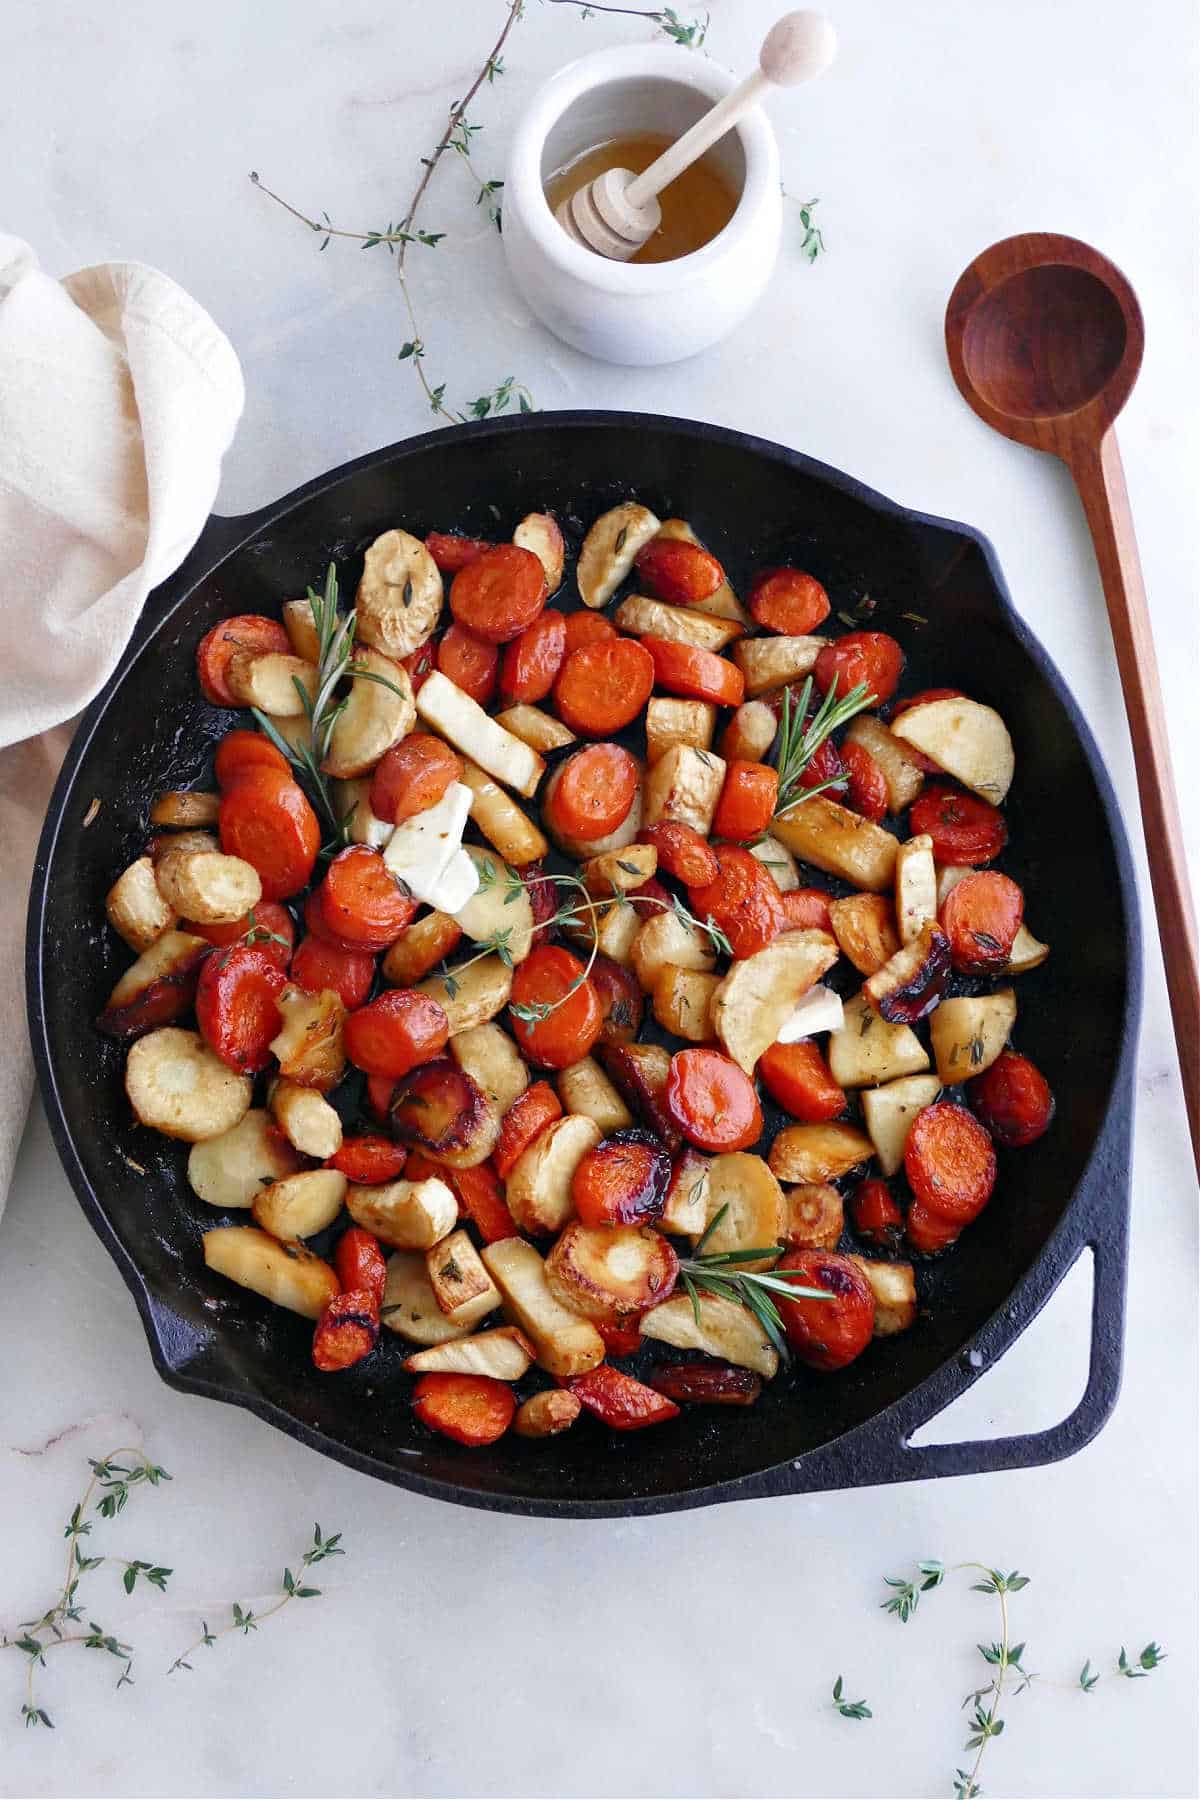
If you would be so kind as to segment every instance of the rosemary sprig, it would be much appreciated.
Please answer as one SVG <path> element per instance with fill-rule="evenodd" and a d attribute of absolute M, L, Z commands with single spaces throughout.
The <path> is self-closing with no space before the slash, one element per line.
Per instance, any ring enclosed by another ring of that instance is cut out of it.
<path fill-rule="evenodd" d="M 319 595 L 311 586 L 306 590 L 318 639 L 316 694 L 311 697 L 299 679 L 295 684 L 309 723 L 309 742 L 293 744 L 281 735 L 268 716 L 257 708 L 250 708 L 259 728 L 300 774 L 333 834 L 320 853 L 328 859 L 349 843 L 347 827 L 354 808 L 340 815 L 323 766 L 328 756 L 333 732 L 349 701 L 338 692 L 347 677 L 377 682 L 403 698 L 402 690 L 387 677 L 353 663 L 356 617 L 353 608 L 344 614 L 339 611 L 339 590 L 336 564 L 328 564 L 324 588 Z"/>
<path fill-rule="evenodd" d="M 313 1542 L 300 1558 L 301 1575 L 297 1578 L 290 1567 L 285 1567 L 280 1584 L 280 1595 L 275 1603 L 258 1613 L 238 1602 L 232 1603 L 230 1621 L 214 1632 L 210 1630 L 207 1621 L 202 1621 L 202 1634 L 179 1655 L 167 1670 L 168 1675 L 181 1670 L 193 1672 L 193 1665 L 188 1659 L 201 1647 L 212 1647 L 222 1638 L 234 1632 L 247 1636 L 293 1601 L 321 1596 L 322 1590 L 304 1583 L 302 1571 L 328 1558 L 345 1554 L 340 1545 L 341 1532 L 324 1538 L 319 1523 L 314 1526 Z"/>
<path fill-rule="evenodd" d="M 835 786 L 841 778 L 837 777 L 806 787 L 802 778 L 816 752 L 833 733 L 875 702 L 875 696 L 868 693 L 865 683 L 859 683 L 839 701 L 836 697 L 837 681 L 836 675 L 810 721 L 806 722 L 813 691 L 813 677 L 806 678 L 798 700 L 793 706 L 789 687 L 785 687 L 783 693 L 779 738 L 775 762 L 779 777 L 775 817 L 779 817 L 793 805 Z"/>
<path fill-rule="evenodd" d="M 786 1248 L 781 1244 L 758 1247 L 743 1247 L 731 1252 L 709 1253 L 704 1248 L 729 1210 L 728 1203 L 719 1208 L 706 1227 L 690 1257 L 679 1259 L 679 1277 L 691 1302 L 697 1327 L 701 1326 L 700 1293 L 705 1292 L 741 1305 L 751 1312 L 784 1363 L 790 1359 L 783 1321 L 776 1303 L 776 1296 L 830 1301 L 834 1296 L 827 1290 L 803 1285 L 799 1273 L 750 1270 L 733 1266 L 748 1261 L 777 1257 Z"/>
<path fill-rule="evenodd" d="M 81 1541 L 92 1534 L 93 1521 L 88 1512 L 110 1521 L 124 1510 L 135 1489 L 156 1486 L 172 1477 L 136 1447 L 120 1447 L 101 1460 L 88 1459 L 93 1478 L 67 1521 L 63 1534 L 68 1542 L 67 1568 L 59 1598 L 38 1618 L 20 1623 L 16 1637 L 0 1636 L 0 1648 L 15 1649 L 27 1657 L 26 1698 L 20 1710 L 25 1726 L 55 1729 L 52 1717 L 37 1701 L 34 1689 L 36 1670 L 45 1667 L 48 1653 L 74 1643 L 109 1654 L 123 1663 L 116 1687 L 132 1685 L 132 1648 L 89 1617 L 86 1630 L 71 1632 L 63 1628 L 86 1618 L 78 1593 L 82 1577 L 107 1565 L 121 1569 L 124 1594 L 132 1594 L 139 1580 L 163 1592 L 173 1571 L 160 1563 L 102 1555 L 87 1555 Z M 136 1460 L 117 1462 L 118 1457 Z"/>

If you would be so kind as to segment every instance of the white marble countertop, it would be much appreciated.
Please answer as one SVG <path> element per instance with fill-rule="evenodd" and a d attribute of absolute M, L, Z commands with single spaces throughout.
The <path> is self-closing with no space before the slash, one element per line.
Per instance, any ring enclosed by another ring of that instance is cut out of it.
<path fill-rule="evenodd" d="M 984 1677 L 975 1642 L 994 1637 L 993 1602 L 956 1587 L 928 1597 L 907 1628 L 878 1611 L 882 1577 L 929 1555 L 1018 1566 L 1034 1580 L 1012 1603 L 1030 1667 L 1070 1684 L 1085 1656 L 1107 1669 L 1121 1644 L 1165 1643 L 1170 1659 L 1148 1682 L 1109 1681 L 1091 1698 L 1043 1684 L 1013 1701 L 982 1778 L 992 1795 L 1189 1795 L 1196 1791 L 1195 1193 L 1159 958 L 1150 934 L 1139 1071 L 1127 1373 L 1116 1415 L 1094 1444 L 1069 1462 L 1025 1473 L 742 1505 L 618 1524 L 530 1522 L 440 1506 L 352 1475 L 239 1412 L 171 1392 L 154 1376 L 132 1302 L 66 1187 L 40 1115 L 33 1118 L 0 1236 L 0 1623 L 39 1613 L 61 1577 L 62 1527 L 93 1454 L 139 1442 L 175 1476 L 171 1487 L 136 1497 L 108 1535 L 115 1549 L 173 1566 L 169 1592 L 124 1595 L 109 1571 L 88 1576 L 87 1612 L 136 1646 L 135 1685 L 114 1693 L 111 1658 L 66 1649 L 39 1677 L 56 1730 L 20 1730 L 21 1659 L 0 1656 L 0 1791 L 7 1795 L 942 1795 L 965 1760 L 959 1697 Z M 1134 17 L 1114 0 L 1012 0 L 1005 8 L 838 0 L 841 60 L 825 84 L 777 110 L 788 190 L 818 196 L 829 253 L 811 270 L 799 256 L 796 218 L 772 290 L 748 330 L 696 363 L 637 373 L 588 363 L 535 328 L 516 299 L 460 167 L 440 169 L 423 221 L 452 235 L 412 264 L 431 376 L 465 399 L 513 373 L 543 406 L 629 407 L 717 420 L 803 448 L 907 503 L 980 525 L 996 544 L 1017 603 L 1059 663 L 1095 728 L 1134 830 L 1133 772 L 1103 604 L 1078 507 L 1062 469 L 985 431 L 953 391 L 941 345 L 942 307 L 969 257 L 1008 231 L 1047 227 L 1084 237 L 1111 253 L 1136 283 L 1148 318 L 1146 366 L 1121 427 L 1193 852 L 1200 843 L 1196 582 L 1195 203 L 1183 146 L 1194 143 L 1194 21 L 1187 0 L 1162 0 Z M 221 510 L 248 511 L 331 465 L 431 424 L 398 345 L 409 335 L 385 252 L 316 245 L 246 182 L 249 168 L 301 205 L 364 226 L 400 213 L 422 154 L 500 27 L 502 0 L 382 6 L 372 0 L 52 7 L 10 0 L 0 20 L 2 225 L 28 238 L 55 272 L 117 256 L 159 264 L 208 304 L 242 355 L 250 398 L 222 483 Z M 1084 1385 L 1089 1274 L 1079 1267 L 1027 1336 L 935 1429 L 938 1437 L 1030 1430 L 1066 1415 Z M 481 169 L 499 175 L 511 122 L 538 80 L 581 49 L 648 36 L 650 25 L 530 1 L 499 80 L 475 107 Z M 166 1680 L 164 1666 L 234 1599 L 260 1607 L 317 1520 L 344 1533 L 348 1556 L 321 1569 L 323 1594 Z M 772 7 L 714 0 L 711 54 L 744 68 Z M 838 1672 L 876 1717 L 851 1724 L 826 1705 Z"/>

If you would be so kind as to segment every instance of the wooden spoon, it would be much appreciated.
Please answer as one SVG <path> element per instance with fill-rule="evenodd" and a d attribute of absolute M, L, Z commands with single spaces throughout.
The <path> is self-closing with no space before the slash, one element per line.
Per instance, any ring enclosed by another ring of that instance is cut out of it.
<path fill-rule="evenodd" d="M 1193 1150 L 1200 1174 L 1200 996 L 1197 973 L 1197 940 L 1150 620 L 1128 497 L 1113 424 L 1132 388 L 1143 358 L 1144 330 L 1140 307 L 1128 280 L 1107 258 L 1080 241 L 1053 234 L 1030 232 L 993 244 L 966 269 L 951 294 L 945 320 L 946 345 L 954 379 L 967 402 L 988 425 L 1014 440 L 1061 457 L 1077 484 L 1099 564 L 1130 726 L 1144 831 Z"/>

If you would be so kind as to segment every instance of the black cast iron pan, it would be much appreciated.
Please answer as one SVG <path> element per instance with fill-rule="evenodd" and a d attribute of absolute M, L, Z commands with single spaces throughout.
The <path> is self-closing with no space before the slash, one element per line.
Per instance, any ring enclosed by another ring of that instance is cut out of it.
<path fill-rule="evenodd" d="M 905 510 L 836 471 L 764 441 L 699 423 L 603 412 L 544 414 L 438 431 L 349 463 L 252 516 L 212 520 L 181 570 L 153 594 L 119 671 L 85 715 L 51 802 L 32 883 L 27 958 L 30 1030 L 51 1129 L 81 1204 L 135 1296 L 159 1374 L 175 1387 L 243 1405 L 307 1444 L 390 1482 L 469 1505 L 553 1516 L 629 1515 L 763 1496 L 1029 1465 L 1068 1455 L 1093 1437 L 1112 1408 L 1119 1384 L 1128 1218 L 1133 1063 L 1140 999 L 1140 950 L 1133 872 L 1114 797 L 1091 734 L 1049 658 L 1013 611 L 991 546 L 974 530 Z M 1032 1149 L 1002 1155 L 996 1199 L 951 1255 L 921 1273 L 922 1316 L 908 1335 L 876 1344 L 840 1376 L 787 1375 L 751 1411 L 693 1411 L 667 1428 L 623 1438 L 590 1422 L 541 1445 L 508 1438 L 486 1451 L 466 1451 L 426 1431 L 410 1413 L 407 1380 L 391 1380 L 402 1347 L 332 1380 L 312 1371 L 306 1325 L 203 1270 L 198 1239 L 214 1217 L 186 1187 L 183 1149 L 134 1124 L 121 1085 L 122 1054 L 90 1027 L 127 954 L 104 925 L 105 889 L 142 846 L 150 796 L 203 779 L 212 741 L 230 722 L 199 699 L 193 670 L 196 642 L 220 617 L 276 608 L 338 560 L 351 592 L 363 546 L 392 524 L 501 536 L 528 509 L 553 510 L 574 548 L 593 517 L 631 493 L 662 515 L 686 516 L 741 587 L 756 565 L 794 561 L 819 576 L 843 612 L 873 597 L 872 625 L 894 630 L 910 652 L 905 686 L 958 685 L 1003 712 L 1018 749 L 1005 867 L 1025 886 L 1033 928 L 1054 947 L 1048 964 L 1019 980 L 1018 1044 L 1048 1072 L 1059 1101 L 1055 1128 Z M 914 1449 L 907 1440 L 1003 1353 L 1044 1304 L 1087 1245 L 1095 1254 L 1089 1383 L 1077 1409 L 1057 1427 L 1028 1436 Z"/>

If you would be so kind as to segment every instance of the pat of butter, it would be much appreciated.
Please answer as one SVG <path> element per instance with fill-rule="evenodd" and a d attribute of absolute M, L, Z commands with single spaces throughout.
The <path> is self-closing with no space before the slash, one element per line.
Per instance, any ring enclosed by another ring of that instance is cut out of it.
<path fill-rule="evenodd" d="M 466 906 L 478 890 L 479 881 L 476 863 L 466 850 L 459 848 L 451 858 L 436 885 L 436 894 L 431 903 L 441 912 L 455 917 Z"/>
<path fill-rule="evenodd" d="M 839 996 L 821 984 L 817 984 L 804 995 L 793 1012 L 780 1029 L 776 1041 L 783 1044 L 793 1043 L 820 1032 L 839 1030 L 843 1024 L 843 1003 Z"/>
<path fill-rule="evenodd" d="M 415 899 L 446 910 L 436 896 L 447 868 L 461 848 L 462 837 L 473 796 L 465 784 L 454 782 L 439 802 L 396 826 L 383 852 L 384 863 L 395 876 L 405 883 Z"/>

